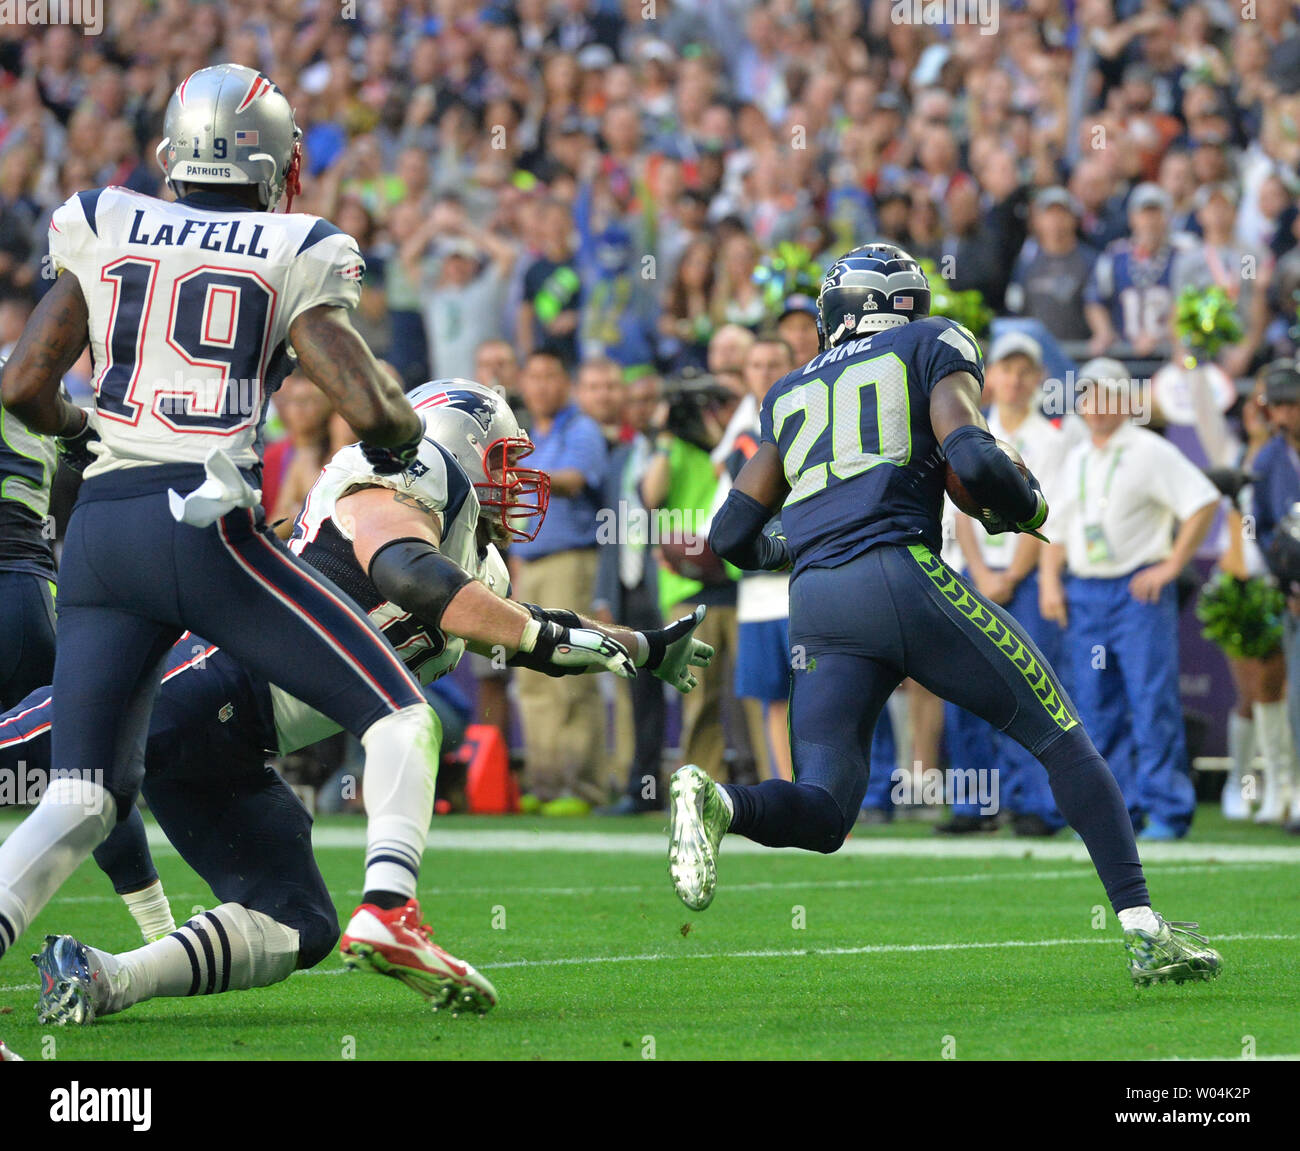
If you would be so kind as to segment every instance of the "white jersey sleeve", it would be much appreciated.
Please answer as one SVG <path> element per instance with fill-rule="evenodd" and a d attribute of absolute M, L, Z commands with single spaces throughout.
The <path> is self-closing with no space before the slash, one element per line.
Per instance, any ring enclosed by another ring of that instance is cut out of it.
<path fill-rule="evenodd" d="M 317 220 L 304 240 L 305 247 L 294 259 L 288 278 L 285 319 L 286 331 L 303 311 L 319 305 L 336 306 L 351 310 L 357 306 L 366 266 L 355 239 L 322 220 Z"/>
<path fill-rule="evenodd" d="M 79 193 L 72 196 L 55 210 L 51 218 L 48 236 L 49 256 L 53 267 L 59 274 L 70 272 L 84 282 L 95 258 L 95 234 L 92 222 L 86 212 L 95 212 L 95 202 L 90 193 Z"/>

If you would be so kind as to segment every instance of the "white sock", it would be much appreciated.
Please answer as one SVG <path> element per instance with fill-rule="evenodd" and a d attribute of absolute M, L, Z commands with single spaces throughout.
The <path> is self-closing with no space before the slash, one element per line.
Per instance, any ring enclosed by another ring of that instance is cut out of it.
<path fill-rule="evenodd" d="M 715 784 L 716 789 L 728 813 L 728 825 L 734 818 L 734 805 L 731 797 L 726 789 L 722 785 Z"/>
<path fill-rule="evenodd" d="M 176 927 L 160 878 L 138 891 L 122 894 L 122 898 L 138 925 L 146 942 L 153 942 L 174 931 Z"/>
<path fill-rule="evenodd" d="M 1264 788 L 1261 806 L 1256 818 L 1273 819 L 1281 818 L 1293 773 L 1293 745 L 1285 700 L 1271 703 L 1254 703 L 1253 708 L 1257 740 L 1260 752 L 1265 762 Z"/>
<path fill-rule="evenodd" d="M 111 990 L 109 1000 L 99 1014 L 113 1014 L 149 998 L 199 995 L 271 985 L 288 977 L 297 965 L 299 933 L 262 913 L 231 902 L 196 916 L 172 933 L 139 949 L 118 955 L 95 951 L 106 972 Z"/>
<path fill-rule="evenodd" d="M 362 737 L 365 759 L 363 794 L 368 821 L 364 892 L 383 891 L 414 898 L 420 863 L 432 817 L 442 728 L 431 706 L 415 705 L 395 712 L 372 724 Z"/>
<path fill-rule="evenodd" d="M 1227 738 L 1229 756 L 1232 762 L 1231 772 L 1238 780 L 1251 770 L 1255 754 L 1256 738 L 1256 728 L 1254 718 L 1242 716 L 1234 711 L 1229 715 Z"/>
<path fill-rule="evenodd" d="M 117 801 L 97 783 L 76 777 L 54 778 L 38 805 L 0 846 L 0 956 L 23 933 L 67 878 L 108 835 L 116 820 Z"/>
<path fill-rule="evenodd" d="M 1160 921 L 1149 905 L 1145 906 L 1125 909 L 1118 912 L 1118 917 L 1124 931 L 1139 930 L 1151 935 L 1158 934 Z"/>

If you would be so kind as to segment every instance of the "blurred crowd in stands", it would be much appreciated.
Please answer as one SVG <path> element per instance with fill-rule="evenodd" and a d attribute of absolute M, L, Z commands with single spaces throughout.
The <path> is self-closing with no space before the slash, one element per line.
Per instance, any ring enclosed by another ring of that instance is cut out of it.
<path fill-rule="evenodd" d="M 655 810 L 672 760 L 698 762 L 719 778 L 790 773 L 784 706 L 790 671 L 785 578 L 728 570 L 702 546 L 709 516 L 756 443 L 758 404 L 773 381 L 817 354 L 816 287 L 837 254 L 871 239 L 897 243 L 926 263 L 940 309 L 965 323 L 989 347 L 990 402 L 1053 426 L 1062 505 L 1075 497 L 1075 452 L 1107 505 L 1113 497 L 1103 465 L 1083 459 L 1109 439 L 1069 402 L 1075 381 L 1134 380 L 1124 418 L 1200 469 L 1236 467 L 1270 437 L 1270 409 L 1253 399 L 1254 380 L 1300 343 L 1300 6 L 1282 0 L 1026 0 L 940 5 L 956 23 L 920 20 L 928 5 L 856 0 L 112 0 L 98 37 L 67 27 L 0 26 L 0 345 L 10 346 L 49 281 L 45 236 L 52 209 L 74 192 L 108 183 L 166 196 L 154 157 L 167 98 L 189 71 L 225 60 L 263 69 L 288 96 L 304 134 L 303 190 L 292 209 L 320 214 L 356 237 L 368 265 L 356 325 L 408 388 L 432 378 L 465 377 L 505 389 L 538 446 L 532 461 L 553 474 L 551 513 L 536 541 L 510 549 L 516 595 L 638 625 L 710 605 L 702 634 L 721 656 L 682 710 L 647 676 L 624 688 L 474 665 L 474 679 L 446 685 L 445 717 L 497 725 L 523 763 L 525 792 L 547 812 Z M 996 565 L 954 525 L 949 556 L 991 598 L 1010 605 L 1022 583 L 1053 628 L 1071 691 L 1103 714 L 1111 761 L 1132 760 L 1134 817 L 1179 836 L 1190 819 L 1186 755 L 1168 727 L 1170 700 L 1141 701 L 1178 683 L 1176 635 L 1160 640 L 1144 680 L 1091 696 L 1070 653 L 1110 643 L 1132 679 L 1142 641 L 1070 632 L 1106 606 L 1079 611 L 1057 575 L 1123 582 L 1134 602 L 1160 606 L 1177 578 L 1130 581 L 1133 572 L 1227 549 L 1226 503 L 1155 486 L 1130 491 L 1148 509 L 1152 546 L 1100 558 L 1094 538 L 1081 569 L 1065 536 Z M 350 435 L 312 384 L 292 376 L 274 400 L 263 494 L 269 519 L 292 521 L 319 468 Z M 892 709 L 867 818 L 890 819 L 893 764 L 996 761 L 953 715 L 944 752 L 942 706 L 915 686 Z M 1274 741 L 1262 752 L 1273 791 L 1253 798 L 1265 823 L 1287 820 L 1292 770 Z M 1022 834 L 1049 834 L 1061 825 L 1047 795 L 1010 807 Z M 1239 732 L 1226 794 L 1249 783 L 1254 756 Z M 1284 697 L 1276 675 L 1262 695 L 1243 694 L 1238 722 Z M 973 807 L 950 816 L 949 831 L 980 831 L 993 820 Z M 75 398 L 90 397 L 89 357 L 68 378 Z M 1088 528 L 1086 483 L 1075 519 Z"/>

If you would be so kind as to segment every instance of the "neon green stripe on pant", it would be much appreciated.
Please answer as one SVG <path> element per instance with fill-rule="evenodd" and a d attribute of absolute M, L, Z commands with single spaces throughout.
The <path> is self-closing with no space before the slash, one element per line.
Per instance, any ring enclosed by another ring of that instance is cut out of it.
<path fill-rule="evenodd" d="M 1079 724 L 1057 691 L 1052 677 L 1029 646 L 996 615 L 970 593 L 969 589 L 958 576 L 923 544 L 908 545 L 908 550 L 942 595 L 970 622 L 991 640 L 994 646 L 1014 664 L 1052 719 L 1065 732 Z"/>

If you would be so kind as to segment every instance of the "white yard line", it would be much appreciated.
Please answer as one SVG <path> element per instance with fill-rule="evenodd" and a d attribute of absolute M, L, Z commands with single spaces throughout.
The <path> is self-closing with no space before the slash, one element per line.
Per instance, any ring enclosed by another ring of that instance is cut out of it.
<path fill-rule="evenodd" d="M 436 819 L 426 842 L 429 850 L 463 852 L 539 852 L 666 856 L 667 834 L 646 832 L 580 832 L 543 829 L 443 828 Z M 868 836 L 848 839 L 836 856 L 896 857 L 934 859 L 1027 859 L 1068 862 L 1089 862 L 1084 844 L 1063 834 L 1056 840 L 903 838 Z M 1300 864 L 1300 845 L 1226 844 L 1193 840 L 1140 844 L 1143 862 L 1196 862 Z M 317 849 L 362 848 L 365 844 L 365 824 L 360 818 L 354 826 L 315 827 L 312 842 Z M 781 853 L 809 858 L 811 854 L 794 849 L 770 849 L 739 837 L 729 837 L 723 848 L 724 856 Z M 156 825 L 147 824 L 150 848 L 174 852 Z M 18 820 L 7 816 L 0 819 L 0 841 L 17 826 Z"/>
<path fill-rule="evenodd" d="M 1119 949 L 1120 941 L 1109 934 L 1099 933 L 1090 937 L 1037 940 L 1014 940 L 920 944 L 871 944 L 852 947 L 836 947 L 695 952 L 684 951 L 511 960 L 477 965 L 484 970 L 660 962 L 664 961 L 758 959 L 797 959 L 858 955 L 1042 948 L 1066 946 L 1107 945 Z M 1267 942 L 1291 942 L 1300 940 L 1300 935 L 1240 933 L 1214 936 L 1215 944 L 1244 941 Z M 294 976 L 334 976 L 352 974 L 348 968 L 317 968 L 307 971 L 293 972 Z M 37 983 L 0 986 L 0 993 L 37 990 Z"/>

